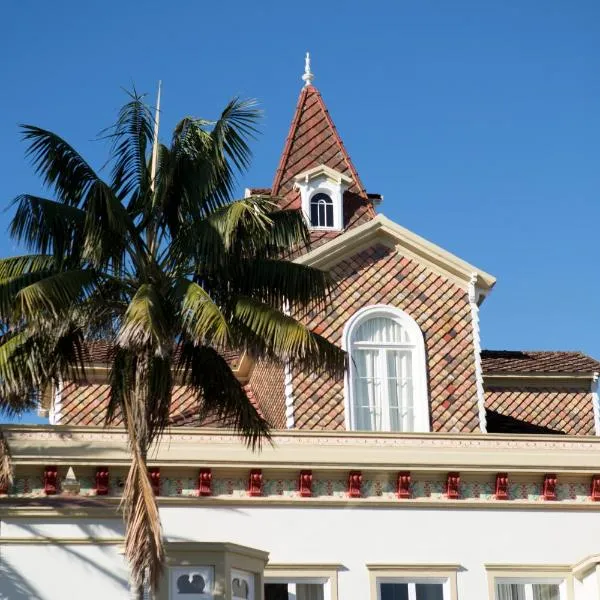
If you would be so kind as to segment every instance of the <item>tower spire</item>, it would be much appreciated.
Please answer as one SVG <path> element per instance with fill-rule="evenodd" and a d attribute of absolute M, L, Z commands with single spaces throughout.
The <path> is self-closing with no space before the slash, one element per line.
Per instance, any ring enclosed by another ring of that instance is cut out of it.
<path fill-rule="evenodd" d="M 306 51 L 305 62 L 305 68 L 303 76 L 302 74 L 302 79 L 305 83 L 305 87 L 311 86 L 315 75 L 311 71 L 311 64 L 310 53 Z"/>

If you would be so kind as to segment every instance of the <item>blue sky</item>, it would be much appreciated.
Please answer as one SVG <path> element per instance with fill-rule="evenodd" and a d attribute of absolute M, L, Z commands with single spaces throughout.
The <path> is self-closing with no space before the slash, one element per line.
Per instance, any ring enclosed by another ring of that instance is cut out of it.
<path fill-rule="evenodd" d="M 257 98 L 265 112 L 252 169 L 239 185 L 270 186 L 300 88 L 304 51 L 310 50 L 318 86 L 367 189 L 386 196 L 380 211 L 399 223 L 498 277 L 497 287 L 481 309 L 483 347 L 499 349 L 576 349 L 600 357 L 597 223 L 600 212 L 600 3 L 594 0 L 420 1 L 272 2 L 117 2 L 87 3 L 63 0 L 57 3 L 9 2 L 4 6 L 0 52 L 2 68 L 0 91 L 0 201 L 5 207 L 17 193 L 42 191 L 25 157 L 17 123 L 30 123 L 57 131 L 99 168 L 106 157 L 106 144 L 93 140 L 101 129 L 111 124 L 131 85 L 154 96 L 158 79 L 163 79 L 162 134 L 166 137 L 177 120 L 187 114 L 213 118 L 233 95 Z M 19 252 L 6 236 L 1 236 L 0 256 Z M 0 230 L 5 232 L 10 213 L 0 213 Z"/>

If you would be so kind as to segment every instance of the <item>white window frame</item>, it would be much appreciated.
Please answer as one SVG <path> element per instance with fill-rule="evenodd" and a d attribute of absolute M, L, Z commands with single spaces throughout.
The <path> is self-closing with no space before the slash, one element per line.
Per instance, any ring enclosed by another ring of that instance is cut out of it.
<path fill-rule="evenodd" d="M 494 599 L 498 600 L 497 586 L 500 584 L 508 584 L 523 585 L 524 587 L 525 595 L 524 600 L 534 600 L 533 591 L 533 584 L 554 584 L 559 586 L 560 600 L 567 600 L 567 581 L 565 578 L 557 577 L 520 577 L 494 577 Z"/>
<path fill-rule="evenodd" d="M 349 353 L 349 367 L 346 372 L 344 382 L 345 414 L 346 430 L 356 430 L 356 424 L 353 381 L 354 379 L 355 367 L 352 357 L 352 342 L 353 334 L 362 323 L 369 319 L 376 317 L 390 318 L 396 321 L 406 330 L 411 341 L 412 357 L 412 373 L 414 426 L 411 432 L 430 432 L 430 418 L 429 401 L 427 387 L 427 379 L 425 345 L 423 334 L 416 321 L 405 312 L 398 308 L 382 304 L 376 304 L 361 308 L 349 319 L 344 328 L 342 338 L 342 348 Z M 383 420 L 387 423 L 387 428 L 382 431 L 389 431 L 389 416 Z M 382 409 L 386 412 L 386 405 L 384 401 Z M 384 390 L 384 398 L 388 395 Z"/>
<path fill-rule="evenodd" d="M 319 584 L 323 586 L 323 592 L 325 600 L 330 600 L 333 598 L 331 588 L 331 583 L 329 578 L 325 577 L 265 577 L 264 585 L 271 584 L 286 584 L 288 588 L 288 594 L 296 595 L 296 588 L 298 584 Z"/>
<path fill-rule="evenodd" d="M 352 182 L 351 178 L 324 165 L 319 165 L 295 177 L 295 186 L 300 191 L 302 210 L 308 226 L 311 230 L 340 231 L 344 229 L 343 214 L 343 194 L 348 189 Z M 331 198 L 333 205 L 333 226 L 311 226 L 310 200 L 319 193 L 325 194 Z"/>
<path fill-rule="evenodd" d="M 297 584 L 322 584 L 324 587 L 324 600 L 338 600 L 337 574 L 342 565 L 318 564 L 295 564 L 291 565 L 281 564 L 269 564 L 265 567 L 264 576 L 264 584 L 273 583 L 288 584 L 288 592 L 295 593 L 295 588 Z"/>
<path fill-rule="evenodd" d="M 444 600 L 451 600 L 451 583 L 449 577 L 377 577 L 377 600 L 381 600 L 381 584 L 391 583 L 404 584 L 408 584 L 408 600 L 416 600 L 416 584 L 437 584 L 442 585 L 443 597 Z"/>

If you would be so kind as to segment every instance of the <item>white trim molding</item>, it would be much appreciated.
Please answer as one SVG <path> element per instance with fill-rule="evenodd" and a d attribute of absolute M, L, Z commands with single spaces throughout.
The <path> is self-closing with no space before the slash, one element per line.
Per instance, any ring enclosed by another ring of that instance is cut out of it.
<path fill-rule="evenodd" d="M 294 405 L 292 375 L 292 371 L 289 362 L 286 362 L 284 368 L 284 384 L 285 406 L 286 428 L 291 429 L 295 428 Z"/>
<path fill-rule="evenodd" d="M 600 411 L 598 387 L 598 382 L 600 374 L 599 372 L 594 372 L 592 376 L 590 391 L 592 398 L 595 432 L 595 436 L 600 436 Z"/>
<path fill-rule="evenodd" d="M 469 283 L 468 292 L 468 297 L 471 315 L 473 332 L 473 337 L 474 357 L 476 376 L 476 389 L 480 432 L 487 433 L 487 423 L 485 405 L 485 396 L 483 378 L 483 372 L 481 358 L 481 345 L 480 334 L 479 311 L 478 301 L 480 292 L 477 287 L 478 274 L 473 272 Z"/>
<path fill-rule="evenodd" d="M 416 260 L 430 268 L 435 272 L 456 283 L 466 290 L 473 271 L 478 275 L 477 286 L 484 298 L 497 281 L 494 277 L 397 224 L 380 213 L 376 217 L 361 225 L 349 229 L 328 242 L 293 260 L 298 263 L 326 269 L 338 263 L 346 257 L 356 253 L 357 249 L 372 245 L 374 241 L 388 240 L 390 247 L 396 247 L 402 255 Z"/>
<path fill-rule="evenodd" d="M 59 377 L 59 379 L 51 384 L 53 386 L 53 390 L 51 406 L 49 408 L 49 425 L 55 425 L 60 424 L 62 417 L 62 401 L 63 383 L 62 378 Z"/>
<path fill-rule="evenodd" d="M 412 357 L 412 370 L 414 426 L 413 431 L 418 432 L 430 432 L 430 417 L 425 346 L 423 334 L 416 321 L 401 309 L 386 304 L 376 304 L 361 308 L 349 319 L 345 325 L 342 336 L 342 348 L 348 352 L 350 358 L 349 365 L 344 378 L 344 397 L 346 430 L 355 430 L 355 419 L 353 407 L 353 391 L 352 380 L 354 369 L 352 357 L 352 337 L 358 326 L 368 319 L 378 316 L 385 316 L 401 324 L 406 330 L 413 346 Z"/>

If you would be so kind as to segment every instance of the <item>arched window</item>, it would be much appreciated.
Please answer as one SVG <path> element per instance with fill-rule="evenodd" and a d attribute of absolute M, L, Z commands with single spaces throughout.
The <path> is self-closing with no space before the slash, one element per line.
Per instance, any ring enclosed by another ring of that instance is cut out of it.
<path fill-rule="evenodd" d="M 333 202 L 331 197 L 324 193 L 318 193 L 311 197 L 310 204 L 310 219 L 312 227 L 325 227 L 332 228 L 334 225 L 334 221 Z"/>
<path fill-rule="evenodd" d="M 429 431 L 429 411 L 427 395 L 424 342 L 422 332 L 414 320 L 402 311 L 388 306 L 377 305 L 360 309 L 349 321 L 344 331 L 344 346 L 350 355 L 350 364 L 346 384 L 348 424 L 350 429 L 368 431 Z"/>

